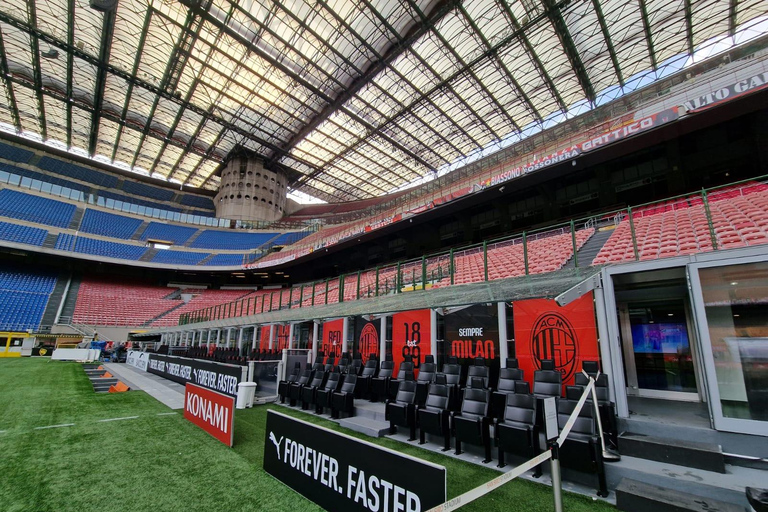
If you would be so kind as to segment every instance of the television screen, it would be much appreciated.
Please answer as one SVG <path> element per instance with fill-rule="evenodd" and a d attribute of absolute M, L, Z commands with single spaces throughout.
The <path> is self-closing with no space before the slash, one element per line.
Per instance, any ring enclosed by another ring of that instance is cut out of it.
<path fill-rule="evenodd" d="M 689 343 L 686 326 L 682 323 L 655 323 L 653 324 L 640 324 L 632 325 L 633 348 L 635 353 L 653 353 L 676 354 L 689 351 Z"/>

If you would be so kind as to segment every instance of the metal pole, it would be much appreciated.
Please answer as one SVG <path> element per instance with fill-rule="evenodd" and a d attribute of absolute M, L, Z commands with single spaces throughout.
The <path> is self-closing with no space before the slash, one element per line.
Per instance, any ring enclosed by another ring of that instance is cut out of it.
<path fill-rule="evenodd" d="M 326 278 L 325 285 L 325 304 L 328 304 L 328 300 L 329 282 L 329 278 Z"/>
<path fill-rule="evenodd" d="M 562 497 L 562 488 L 561 471 L 559 459 L 559 446 L 556 441 L 553 441 L 550 446 L 552 454 L 551 461 L 551 468 L 552 484 L 554 500 L 554 506 L 555 512 L 563 512 Z"/>
<path fill-rule="evenodd" d="M 360 295 L 361 277 L 362 271 L 358 271 L 357 276 L 356 295 L 356 300 L 360 300 Z"/>
<path fill-rule="evenodd" d="M 454 250 L 452 247 L 450 250 L 449 273 L 450 271 L 450 284 L 452 285 L 456 283 L 454 283 L 455 277 L 454 256 Z"/>
<path fill-rule="evenodd" d="M 636 261 L 639 261 L 639 254 L 638 250 L 633 217 L 631 206 L 628 209 L 629 221 L 631 233 L 633 247 L 634 257 Z"/>
<path fill-rule="evenodd" d="M 576 238 L 574 221 L 572 219 L 570 222 L 571 235 L 573 248 L 573 253 L 574 263 L 575 267 L 579 267 L 578 261 L 577 250 L 578 250 Z"/>
<path fill-rule="evenodd" d="M 718 246 L 717 239 L 712 220 L 707 194 L 705 189 L 702 189 L 702 198 L 706 216 L 711 239 L 713 250 L 717 250 Z"/>
<path fill-rule="evenodd" d="M 379 266 L 376 266 L 375 285 L 375 296 L 378 297 L 379 291 L 379 273 L 380 271 Z"/>
<path fill-rule="evenodd" d="M 338 296 L 339 294 L 338 300 L 339 304 L 344 302 L 344 289 L 345 281 L 344 276 L 342 273 L 339 278 L 339 285 L 338 290 L 339 288 Z"/>
<path fill-rule="evenodd" d="M 422 255 L 422 290 L 426 290 L 427 272 L 426 257 Z M 415 288 L 414 286 L 414 290 L 415 292 Z"/>
<path fill-rule="evenodd" d="M 396 269 L 395 286 L 395 294 L 400 293 L 401 275 L 401 263 L 398 261 Z"/>
<path fill-rule="evenodd" d="M 524 262 L 525 274 L 529 276 L 529 265 L 528 254 L 527 237 L 527 233 L 524 231 L 522 235 L 524 256 Z"/>
<path fill-rule="evenodd" d="M 487 241 L 483 241 L 483 254 L 484 276 L 484 281 L 488 281 L 488 267 L 487 246 Z"/>

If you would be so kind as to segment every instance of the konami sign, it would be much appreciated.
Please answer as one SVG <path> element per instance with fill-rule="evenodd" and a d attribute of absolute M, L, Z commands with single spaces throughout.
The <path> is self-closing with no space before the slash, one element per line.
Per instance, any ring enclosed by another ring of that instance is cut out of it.
<path fill-rule="evenodd" d="M 189 383 L 185 385 L 184 418 L 195 424 L 223 443 L 231 447 L 233 442 L 235 398 Z"/>

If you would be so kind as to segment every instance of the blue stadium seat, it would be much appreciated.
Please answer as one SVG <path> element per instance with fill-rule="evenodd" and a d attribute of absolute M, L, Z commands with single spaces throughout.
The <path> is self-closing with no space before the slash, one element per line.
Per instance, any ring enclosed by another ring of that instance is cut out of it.
<path fill-rule="evenodd" d="M 281 235 L 272 243 L 275 245 L 289 245 L 295 243 L 312 233 L 311 231 L 302 231 L 298 232 L 293 232 L 285 233 Z"/>
<path fill-rule="evenodd" d="M 37 167 L 61 175 L 87 182 L 107 188 L 115 188 L 118 183 L 118 178 L 114 176 L 61 160 L 45 156 L 37 162 Z"/>
<path fill-rule="evenodd" d="M 155 240 L 170 241 L 180 245 L 185 243 L 197 230 L 197 228 L 193 228 L 156 222 L 152 221 L 141 235 L 141 240 Z"/>
<path fill-rule="evenodd" d="M 137 219 L 100 211 L 88 208 L 86 210 L 81 223 L 80 230 L 84 232 L 116 238 L 129 239 L 144 221 Z"/>
<path fill-rule="evenodd" d="M 181 197 L 181 204 L 189 206 L 201 208 L 212 211 L 216 209 L 213 201 L 211 198 L 207 197 L 190 194 L 183 194 Z"/>
<path fill-rule="evenodd" d="M 44 242 L 48 232 L 43 229 L 3 222 L 0 222 L 0 240 L 4 240 L 38 246 L 42 246 Z"/>
<path fill-rule="evenodd" d="M 23 163 L 28 163 L 29 161 L 35 154 L 31 151 L 25 150 L 8 144 L 0 143 L 0 158 L 3 158 L 7 160 Z"/>
<path fill-rule="evenodd" d="M 105 190 L 100 190 L 99 195 L 101 198 L 114 200 L 146 207 L 153 208 L 175 212 L 182 212 L 182 209 L 168 205 L 156 202 L 141 199 Z"/>
<path fill-rule="evenodd" d="M 68 180 L 59 178 L 23 168 L 13 165 L 0 162 L 0 170 L 21 176 L 58 186 L 65 187 L 82 192 L 84 194 L 90 194 L 90 187 Z"/>
<path fill-rule="evenodd" d="M 42 224 L 65 228 L 69 225 L 76 210 L 74 205 L 62 202 L 8 189 L 1 189 L 0 194 L 0 215 Z"/>
<path fill-rule="evenodd" d="M 141 196 L 162 201 L 171 201 L 176 193 L 174 191 L 132 181 L 126 180 L 122 186 L 122 190 L 130 194 Z"/>
<path fill-rule="evenodd" d="M 207 253 L 192 252 L 186 251 L 164 250 L 159 250 L 157 254 L 153 257 L 152 261 L 159 263 L 191 265 L 196 265 L 210 254 Z"/>
<path fill-rule="evenodd" d="M 230 250 L 246 250 L 256 248 L 262 245 L 277 235 L 277 233 L 249 233 L 214 230 L 205 230 L 193 241 L 190 247 L 199 248 Z"/>
<path fill-rule="evenodd" d="M 76 237 L 74 245 L 74 251 L 81 253 L 130 260 L 137 260 L 146 252 L 146 247 L 137 246 L 82 237 Z M 61 240 L 62 246 L 66 246 L 66 240 L 62 241 L 62 236 L 60 235 L 57 240 L 56 248 L 64 248 L 59 246 Z"/>
<path fill-rule="evenodd" d="M 239 266 L 243 264 L 244 254 L 217 254 L 204 264 L 204 266 Z"/>
<path fill-rule="evenodd" d="M 54 288 L 57 274 L 40 270 L 20 271 L 12 267 L 0 266 L 0 330 L 9 331 L 23 331 L 29 329 L 38 329 L 50 295 Z"/>

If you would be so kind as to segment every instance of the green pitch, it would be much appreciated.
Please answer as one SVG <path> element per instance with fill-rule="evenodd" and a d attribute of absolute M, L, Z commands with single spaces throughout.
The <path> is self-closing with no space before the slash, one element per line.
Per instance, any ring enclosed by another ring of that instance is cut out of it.
<path fill-rule="evenodd" d="M 172 411 L 141 391 L 113 394 L 95 394 L 80 365 L 38 358 L 0 359 L 0 511 L 60 512 L 177 511 L 312 511 L 321 509 L 262 471 L 262 464 L 267 406 L 236 411 L 235 446 L 232 450 L 182 418 L 181 411 Z M 461 509 L 468 511 L 553 511 L 551 488 L 517 479 Z M 349 434 L 447 467 L 449 499 L 498 476 L 498 472 L 388 439 L 372 439 L 345 430 Z M 615 508 L 587 497 L 565 494 L 564 507 L 567 512 L 614 512 Z M 340 431 L 335 423 L 283 407 L 277 410 Z"/>

